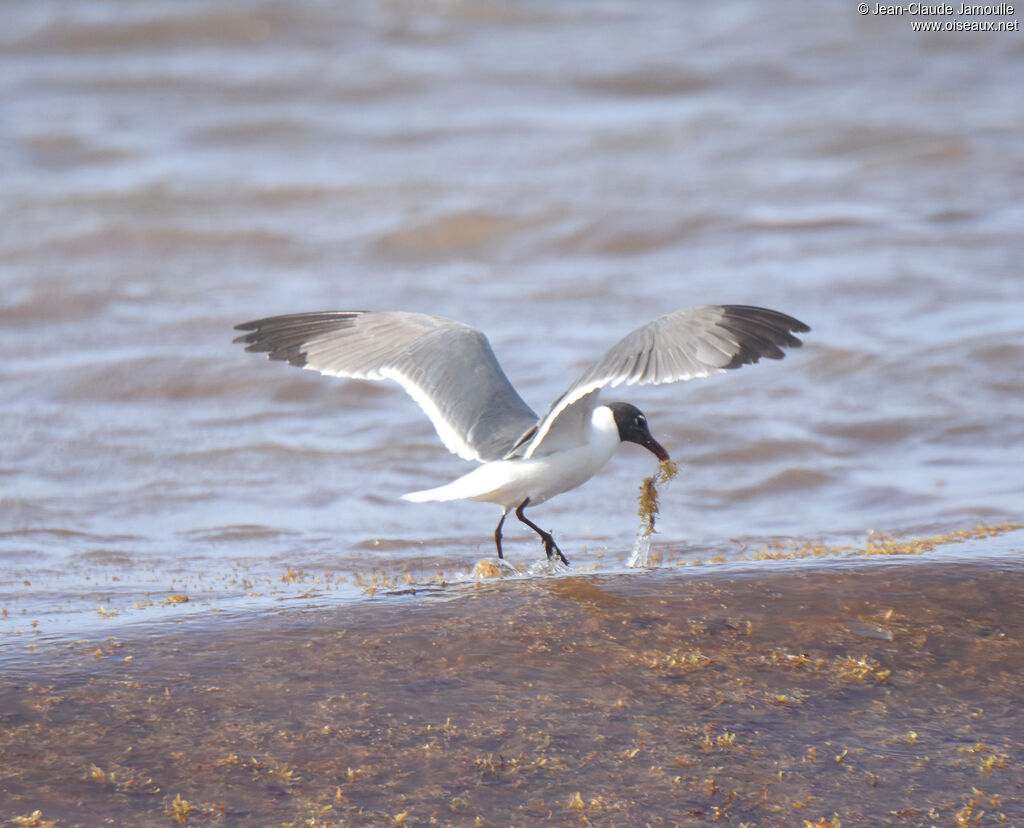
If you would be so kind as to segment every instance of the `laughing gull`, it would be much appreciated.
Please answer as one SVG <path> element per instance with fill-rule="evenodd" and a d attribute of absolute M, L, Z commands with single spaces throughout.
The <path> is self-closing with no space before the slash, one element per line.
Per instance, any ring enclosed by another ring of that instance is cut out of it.
<path fill-rule="evenodd" d="M 494 533 L 498 557 L 502 558 L 502 526 L 510 510 L 541 537 L 548 558 L 568 563 L 552 536 L 525 516 L 523 511 L 584 483 L 606 464 L 620 442 L 633 442 L 648 449 L 663 462 L 670 455 L 651 435 L 645 415 L 628 402 L 599 403 L 599 393 L 606 387 L 670 383 L 703 377 L 767 358 L 783 359 L 782 347 L 798 347 L 803 343 L 792 333 L 810 331 L 807 325 L 783 313 L 748 305 L 694 306 L 666 314 L 628 334 L 587 370 L 539 417 L 520 397 L 501 368 L 486 337 L 479 330 L 449 319 L 411 312 L 347 311 L 300 313 L 255 320 L 235 326 L 246 333 L 234 339 L 252 351 L 330 376 L 370 380 L 393 379 L 423 408 L 445 446 L 460 457 L 483 465 L 447 485 L 404 495 L 405 500 L 421 502 L 463 499 L 496 503 L 503 511 Z"/>

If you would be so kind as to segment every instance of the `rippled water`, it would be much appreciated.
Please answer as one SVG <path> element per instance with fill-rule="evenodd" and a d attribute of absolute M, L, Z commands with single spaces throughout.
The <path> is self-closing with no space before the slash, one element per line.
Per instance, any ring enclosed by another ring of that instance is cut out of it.
<path fill-rule="evenodd" d="M 865 19 L 839 8 L 813 15 L 795 3 L 770 14 L 747 6 L 694 12 L 681 6 L 434 4 L 250 4 L 209 10 L 205 4 L 91 2 L 65 8 L 13 3 L 3 39 L 4 185 L 0 239 L 3 272 L 2 545 L 10 602 L 62 599 L 107 571 L 142 590 L 242 565 L 273 574 L 281 567 L 351 568 L 472 561 L 489 549 L 494 507 L 473 504 L 407 505 L 398 495 L 461 475 L 466 465 L 443 451 L 421 412 L 395 387 L 337 382 L 263 362 L 230 344 L 232 325 L 258 315 L 324 308 L 403 308 L 457 317 L 484 329 L 525 398 L 540 410 L 615 338 L 669 308 L 719 300 L 762 304 L 791 313 L 812 325 L 806 348 L 785 360 L 686 385 L 632 393 L 685 471 L 664 498 L 660 543 L 698 549 L 726 538 L 857 535 L 867 530 L 924 531 L 1020 515 L 1024 351 L 1022 110 L 1010 79 L 1024 59 L 1019 36 L 914 36 L 904 21 Z M 635 487 L 651 467 L 642 451 L 625 449 L 598 480 L 537 510 L 579 564 L 624 559 L 635 529 Z M 534 538 L 510 531 L 514 561 L 535 559 Z"/>
<path fill-rule="evenodd" d="M 854 6 L 620 3 L 362 2 L 130 3 L 101 0 L 66 5 L 7 3 L 0 41 L 0 349 L 0 608 L 0 648 L 19 655 L 27 642 L 102 635 L 133 621 L 301 605 L 310 592 L 344 602 L 361 596 L 379 568 L 381 582 L 457 577 L 490 551 L 496 509 L 475 503 L 407 504 L 399 495 L 452 480 L 468 467 L 445 451 L 418 409 L 396 387 L 335 381 L 264 361 L 231 344 L 234 323 L 277 313 L 336 308 L 408 309 L 458 318 L 484 330 L 525 400 L 540 410 L 616 338 L 668 309 L 707 302 L 757 303 L 795 315 L 813 328 L 800 352 L 724 376 L 630 394 L 683 471 L 664 492 L 655 549 L 667 561 L 741 557 L 769 542 L 853 542 L 869 531 L 922 535 L 1021 517 L 1024 447 L 1024 201 L 1024 111 L 1019 101 L 1024 51 L 1020 33 L 912 34 L 908 20 L 857 15 Z M 637 527 L 635 489 L 654 461 L 627 446 L 596 480 L 535 510 L 579 570 L 615 571 L 625 563 Z M 526 566 L 542 554 L 531 532 L 506 526 L 510 560 Z"/>

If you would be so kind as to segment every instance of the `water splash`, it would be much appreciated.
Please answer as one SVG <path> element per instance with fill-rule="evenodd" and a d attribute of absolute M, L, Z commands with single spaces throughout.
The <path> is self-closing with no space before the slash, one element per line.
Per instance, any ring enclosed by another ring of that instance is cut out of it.
<path fill-rule="evenodd" d="M 670 460 L 663 460 L 659 464 L 656 474 L 644 479 L 639 488 L 639 503 L 638 514 L 641 520 L 632 552 L 626 566 L 633 568 L 650 566 L 650 539 L 655 530 L 655 522 L 659 509 L 658 486 L 671 480 L 678 474 L 678 465 Z"/>

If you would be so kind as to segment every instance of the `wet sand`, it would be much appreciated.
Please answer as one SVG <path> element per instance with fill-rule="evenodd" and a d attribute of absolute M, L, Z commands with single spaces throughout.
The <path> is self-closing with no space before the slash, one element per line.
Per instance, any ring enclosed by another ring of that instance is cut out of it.
<path fill-rule="evenodd" d="M 1024 560 L 1018 532 L 993 541 L 968 540 L 949 554 L 780 560 L 451 585 L 377 596 L 360 604 L 253 614 L 214 613 L 169 624 L 129 626 L 116 638 L 49 645 L 10 670 L 0 692 L 0 817 L 69 825 L 687 825 L 978 825 L 1023 824 L 1023 644 Z"/>

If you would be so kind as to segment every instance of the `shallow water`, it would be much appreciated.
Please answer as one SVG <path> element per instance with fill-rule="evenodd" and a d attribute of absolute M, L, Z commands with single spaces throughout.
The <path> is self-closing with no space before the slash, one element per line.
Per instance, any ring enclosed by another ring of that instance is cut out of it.
<path fill-rule="evenodd" d="M 616 338 L 668 309 L 711 301 L 760 304 L 794 314 L 814 329 L 788 358 L 697 382 L 630 393 L 682 471 L 664 491 L 652 554 L 667 567 L 697 559 L 734 561 L 813 541 L 861 545 L 869 529 L 908 537 L 1021 519 L 1024 381 L 1023 110 L 1018 101 L 1024 51 L 1020 32 L 913 34 L 909 21 L 791 3 L 693 8 L 685 4 L 405 2 L 207 4 L 86 0 L 69 5 L 6 3 L 0 42 L 0 391 L 0 664 L 45 670 L 50 648 L 187 619 L 224 636 L 250 612 L 272 627 L 315 605 L 377 617 L 367 592 L 420 588 L 392 611 L 411 611 L 440 582 L 454 583 L 490 552 L 497 509 L 477 504 L 407 504 L 399 495 L 446 482 L 469 468 L 444 450 L 419 410 L 394 386 L 334 381 L 251 356 L 231 342 L 233 324 L 274 313 L 333 308 L 408 309 L 459 318 L 484 330 L 525 400 L 540 410 Z M 535 510 L 579 571 L 603 582 L 621 575 L 637 530 L 636 486 L 654 470 L 651 456 L 627 446 L 594 481 Z M 529 529 L 506 525 L 507 556 L 523 569 L 542 554 Z M 977 541 L 944 552 L 996 565 L 998 545 Z M 517 580 L 497 590 L 528 598 L 543 587 Z M 913 583 L 930 552 L 899 570 Z"/>
<path fill-rule="evenodd" d="M 233 579 L 277 578 L 294 568 L 329 573 L 471 564 L 490 549 L 494 507 L 475 504 L 406 504 L 398 495 L 448 481 L 468 468 L 444 450 L 417 408 L 395 387 L 330 380 L 264 361 L 230 344 L 234 323 L 272 313 L 340 307 L 402 308 L 456 317 L 484 329 L 523 396 L 541 411 L 589 361 L 625 332 L 670 308 L 716 300 L 762 304 L 789 312 L 813 326 L 804 349 L 786 358 L 692 384 L 631 392 L 684 471 L 663 497 L 659 541 L 673 548 L 730 548 L 780 537 L 852 539 L 867 531 L 932 532 L 1020 516 L 1024 327 L 1021 110 L 1011 79 L 1024 61 L 1020 35 L 913 35 L 906 20 L 863 18 L 843 8 L 809 14 L 800 4 L 693 11 L 660 3 L 502 7 L 485 2 L 323 4 L 78 3 L 66 8 L 10 3 L 0 59 L 5 110 L 0 211 L 3 496 L 0 505 L 1 604 L 36 619 L 89 594 L 88 612 L 210 579 L 243 598 Z M 635 488 L 652 467 L 649 455 L 630 446 L 595 481 L 536 510 L 578 566 L 624 563 L 635 532 Z M 525 566 L 539 554 L 529 529 L 508 526 L 510 557 Z"/>

